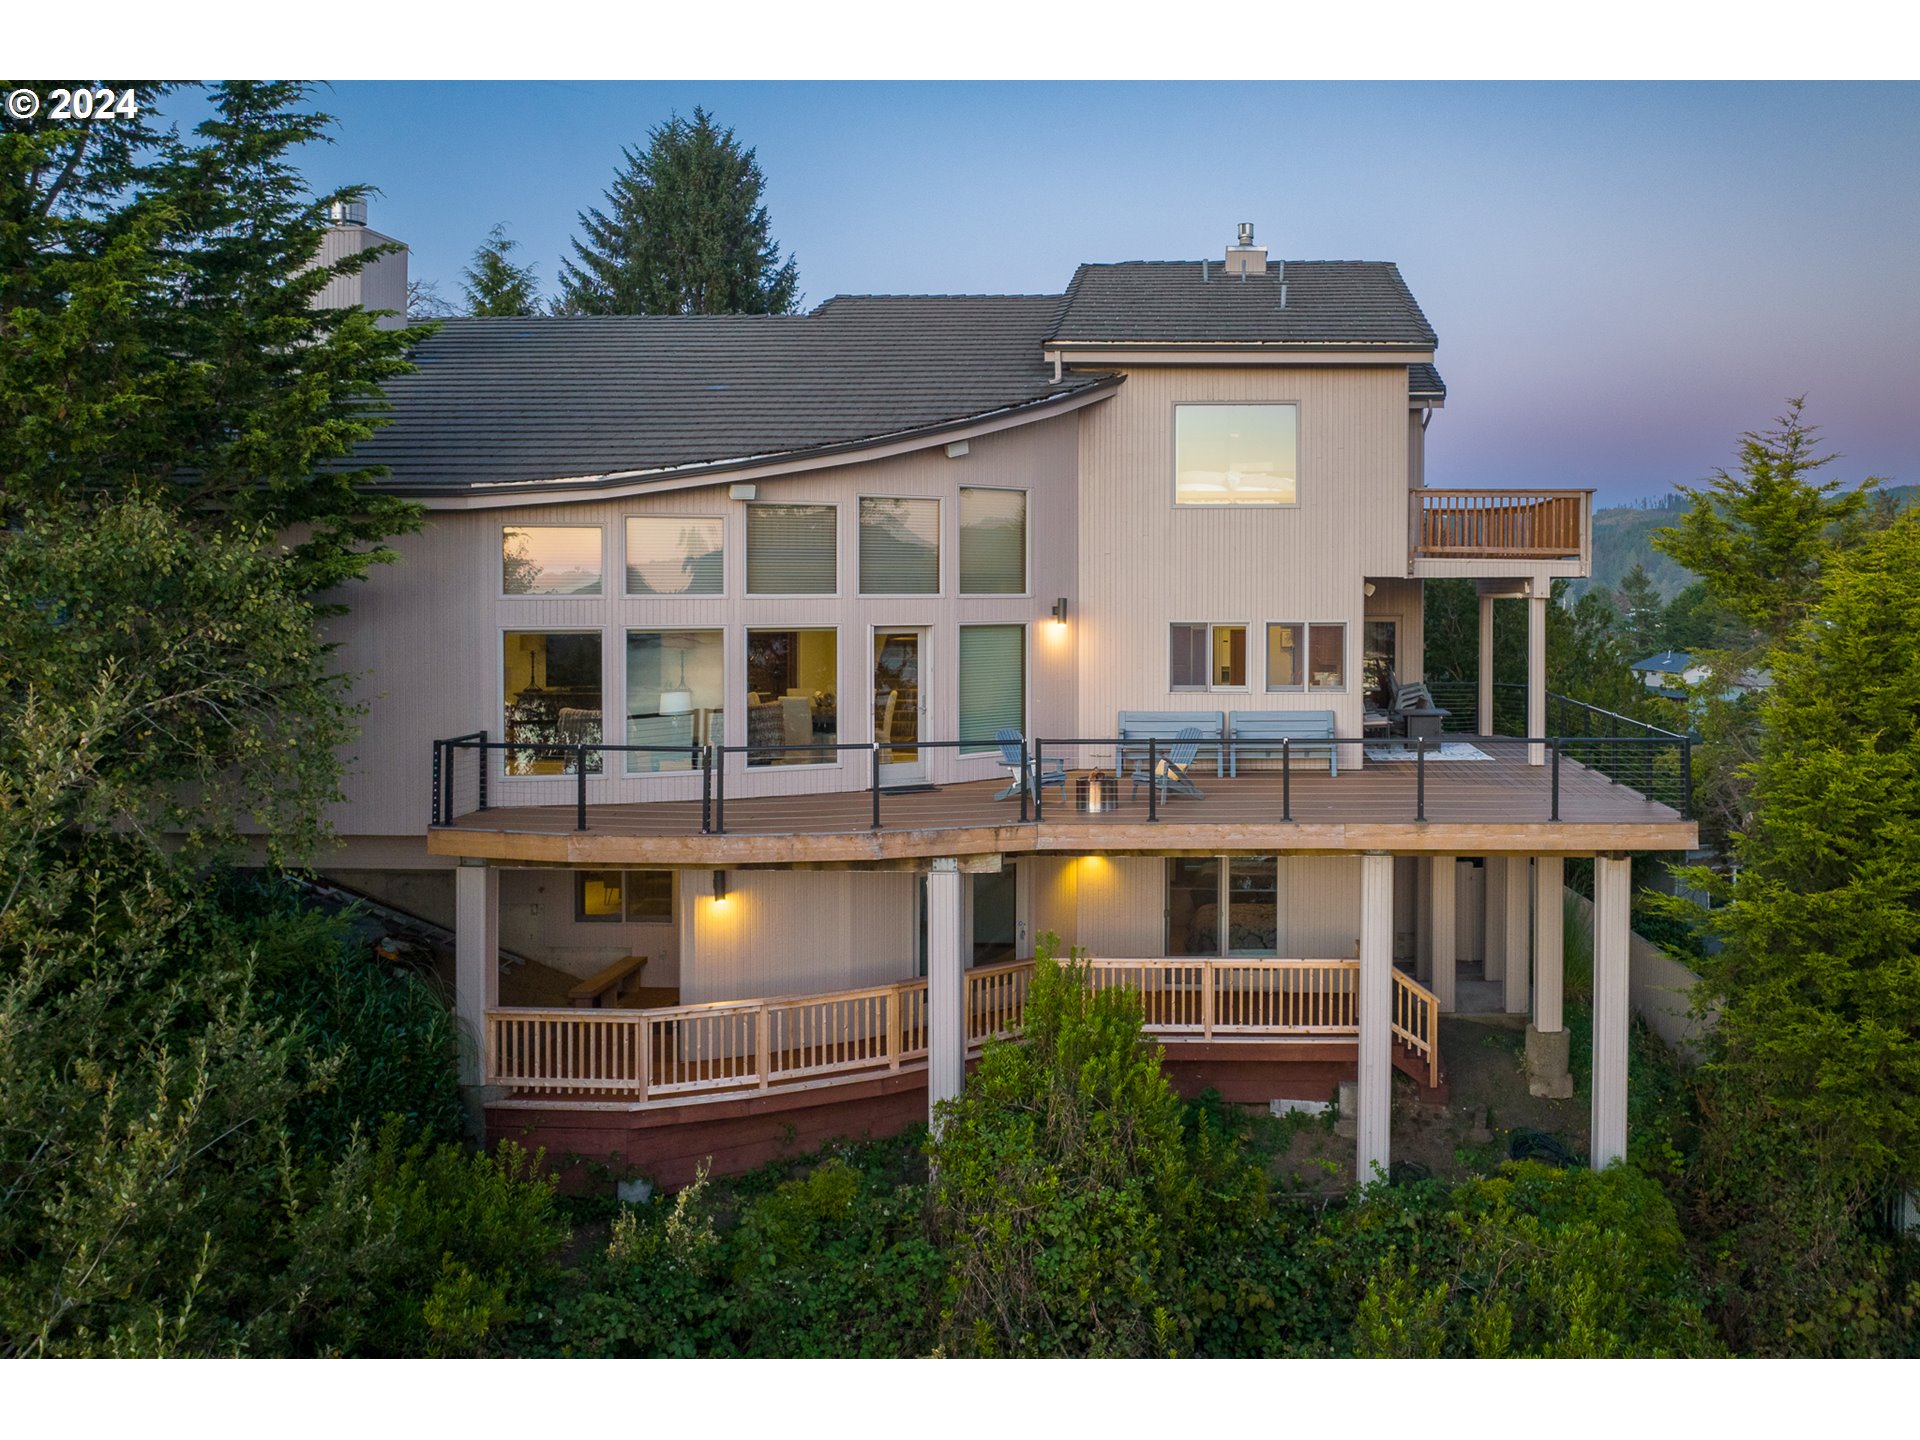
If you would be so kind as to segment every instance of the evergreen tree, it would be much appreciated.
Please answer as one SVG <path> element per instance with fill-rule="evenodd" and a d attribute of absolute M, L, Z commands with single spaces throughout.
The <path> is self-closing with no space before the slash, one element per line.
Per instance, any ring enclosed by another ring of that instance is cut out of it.
<path fill-rule="evenodd" d="M 519 243 L 506 237 L 504 224 L 495 224 L 489 232 L 488 237 L 476 250 L 470 264 L 463 272 L 463 291 L 470 315 L 478 317 L 519 317 L 538 314 L 540 303 L 535 267 L 532 263 L 522 266 L 513 264 L 512 255 Z"/>
<path fill-rule="evenodd" d="M 782 257 L 770 234 L 768 213 L 761 201 L 765 180 L 752 149 L 739 146 L 731 129 L 718 128 L 707 111 L 696 107 L 691 122 L 676 115 L 650 132 L 647 150 L 624 149 L 625 164 L 605 194 L 606 209 L 590 208 L 578 216 L 585 238 L 572 242 L 577 262 L 563 260 L 559 312 L 595 315 L 789 314 L 797 307 L 797 262 Z"/>
<path fill-rule="evenodd" d="M 1618 597 L 1625 624 L 1622 640 L 1636 659 L 1662 648 L 1665 608 L 1657 590 L 1642 564 L 1637 560 L 1621 581 Z"/>

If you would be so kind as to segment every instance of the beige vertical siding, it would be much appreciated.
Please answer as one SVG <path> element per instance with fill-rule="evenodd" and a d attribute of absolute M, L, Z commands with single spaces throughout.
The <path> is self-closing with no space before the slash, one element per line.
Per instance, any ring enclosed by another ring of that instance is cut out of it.
<path fill-rule="evenodd" d="M 650 987 L 671 987 L 680 983 L 680 900 L 677 893 L 675 919 L 670 923 L 582 922 L 576 919 L 575 871 L 562 869 L 504 870 L 500 888 L 501 944 L 508 950 L 538 958 L 544 963 L 584 979 L 627 955 L 644 954 L 650 958 L 641 982 Z"/>
<path fill-rule="evenodd" d="M 684 873 L 680 897 L 690 917 L 693 944 L 681 967 L 680 983 L 682 1003 L 835 991 L 908 979 L 915 974 L 915 874 L 901 873 L 766 871 L 728 871 L 728 899 L 714 902 L 709 871 Z"/>
<path fill-rule="evenodd" d="M 1078 631 L 1082 734 L 1111 735 L 1120 709 L 1334 709 L 1338 734 L 1359 735 L 1362 704 L 1358 677 L 1364 577 L 1405 575 L 1408 465 L 1405 367 L 1160 368 L 1132 370 L 1112 401 L 1082 412 L 1080 455 L 1080 586 L 1082 618 Z M 1285 401 L 1299 405 L 1299 502 L 1293 507 L 1174 507 L 1173 503 L 1173 424 L 1175 403 Z M 1347 624 L 1347 686 L 1343 692 L 1265 692 L 1264 625 L 1293 619 Z M 1173 692 L 1168 686 L 1167 627 L 1175 620 L 1249 625 L 1250 685 L 1245 692 Z"/>

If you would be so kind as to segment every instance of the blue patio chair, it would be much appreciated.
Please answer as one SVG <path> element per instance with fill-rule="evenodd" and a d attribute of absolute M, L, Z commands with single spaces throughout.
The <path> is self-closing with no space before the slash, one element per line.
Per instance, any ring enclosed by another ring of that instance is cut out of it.
<path fill-rule="evenodd" d="M 1040 786 L 1053 785 L 1061 788 L 1063 799 L 1065 788 L 1065 760 L 1047 760 L 1043 773 L 1036 773 L 1037 761 L 1029 754 L 1023 768 L 1021 751 L 1024 738 L 1019 730 L 1004 726 L 997 730 L 996 738 L 1002 754 L 1004 764 L 1012 774 L 1007 788 L 996 795 L 994 799 L 1009 799 L 1017 797 L 1025 787 L 1031 794 L 1036 778 Z"/>
<path fill-rule="evenodd" d="M 1133 783 L 1132 795 L 1136 796 L 1141 783 L 1158 784 L 1163 801 L 1174 793 L 1204 799 L 1204 794 L 1191 779 L 1189 772 L 1202 742 L 1206 740 L 1205 733 L 1197 727 L 1189 726 L 1182 729 L 1167 750 L 1158 756 L 1155 774 L 1143 767 L 1134 769 L 1130 777 Z M 1144 762 L 1146 752 L 1141 750 L 1141 758 Z"/>

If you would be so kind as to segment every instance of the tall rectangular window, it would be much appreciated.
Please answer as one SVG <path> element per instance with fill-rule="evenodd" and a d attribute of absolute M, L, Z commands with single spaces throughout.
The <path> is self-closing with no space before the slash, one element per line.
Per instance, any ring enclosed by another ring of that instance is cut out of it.
<path fill-rule="evenodd" d="M 1219 910 L 1220 861 L 1215 857 L 1175 857 L 1168 861 L 1166 914 L 1167 918 L 1166 953 L 1171 956 L 1194 956 L 1213 957 L 1219 954 L 1220 917 Z"/>
<path fill-rule="evenodd" d="M 1392 619 L 1370 619 L 1365 622 L 1363 638 L 1363 686 L 1367 702 L 1382 709 L 1388 708 L 1388 676 L 1397 677 L 1397 621 Z"/>
<path fill-rule="evenodd" d="M 511 596 L 597 596 L 602 594 L 602 532 L 599 526 L 536 526 L 503 527 L 502 593 Z"/>
<path fill-rule="evenodd" d="M 859 531 L 860 594 L 868 595 L 938 594 L 940 586 L 939 559 L 939 502 L 934 499 L 863 497 L 860 502 Z"/>
<path fill-rule="evenodd" d="M 960 491 L 960 594 L 1023 594 L 1027 592 L 1027 492 L 963 487 Z"/>
<path fill-rule="evenodd" d="M 692 630 L 629 630 L 626 635 L 626 744 L 670 748 L 627 752 L 626 767 L 630 774 L 692 769 L 692 745 L 723 743 L 723 632 L 717 628 Z"/>
<path fill-rule="evenodd" d="M 504 738 L 508 744 L 505 768 L 508 775 L 551 775 L 576 773 L 578 754 L 573 746 L 601 744 L 603 738 L 602 639 L 600 633 L 506 632 L 503 643 Z M 588 772 L 601 772 L 601 751 L 587 751 Z"/>
<path fill-rule="evenodd" d="M 837 743 L 837 632 L 831 629 L 768 629 L 747 631 L 746 657 L 748 698 L 746 738 L 749 766 L 835 763 L 838 757 L 834 750 L 809 748 Z"/>
<path fill-rule="evenodd" d="M 772 595 L 834 594 L 837 582 L 836 509 L 830 505 L 750 504 L 747 508 L 747 587 L 749 594 Z"/>
<path fill-rule="evenodd" d="M 1175 623 L 1170 626 L 1170 659 L 1169 683 L 1172 690 L 1208 689 L 1208 626 L 1204 624 Z"/>
<path fill-rule="evenodd" d="M 1270 692 L 1304 689 L 1305 679 L 1304 653 L 1305 649 L 1304 626 L 1297 623 L 1274 623 L 1267 626 L 1267 650 L 1266 687 Z"/>
<path fill-rule="evenodd" d="M 1240 505 L 1294 505 L 1297 497 L 1297 407 L 1292 404 L 1183 404 L 1175 407 L 1175 504 L 1185 506 Z"/>
<path fill-rule="evenodd" d="M 1016 625 L 982 625 L 959 627 L 959 736 L 962 754 L 978 754 L 994 749 L 998 732 L 1004 728 L 1025 733 L 1024 690 L 1025 626 Z"/>
<path fill-rule="evenodd" d="M 1179 956 L 1270 956 L 1276 953 L 1279 927 L 1277 858 L 1271 856 L 1225 857 L 1170 858 L 1166 874 L 1167 955 Z"/>
<path fill-rule="evenodd" d="M 1345 688 L 1345 648 L 1346 628 L 1344 624 L 1311 624 L 1309 628 L 1309 668 L 1310 688 L 1316 690 L 1338 690 Z"/>
<path fill-rule="evenodd" d="M 724 592 L 723 523 L 719 517 L 630 516 L 626 518 L 626 594 L 631 595 L 720 595 Z"/>
<path fill-rule="evenodd" d="M 1217 688 L 1239 689 L 1247 686 L 1247 633 L 1245 625 L 1216 625 L 1212 627 L 1211 672 L 1212 684 Z"/>

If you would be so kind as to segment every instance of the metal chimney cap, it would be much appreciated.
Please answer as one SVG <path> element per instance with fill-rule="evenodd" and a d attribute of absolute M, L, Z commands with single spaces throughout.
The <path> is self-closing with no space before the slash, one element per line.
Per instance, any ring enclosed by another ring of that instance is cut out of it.
<path fill-rule="evenodd" d="M 368 209 L 365 199 L 360 200 L 334 201 L 330 208 L 330 218 L 333 224 L 347 226 L 365 226 L 368 222 Z"/>
<path fill-rule="evenodd" d="M 1238 227 L 1238 245 L 1244 248 L 1254 246 L 1254 226 L 1252 222 L 1241 222 Z"/>

